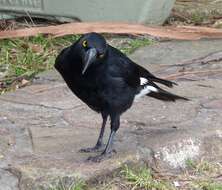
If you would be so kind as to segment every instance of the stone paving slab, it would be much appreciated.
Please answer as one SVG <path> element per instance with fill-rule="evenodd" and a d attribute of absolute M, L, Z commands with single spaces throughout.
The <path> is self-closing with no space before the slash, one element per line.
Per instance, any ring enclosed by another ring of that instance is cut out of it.
<path fill-rule="evenodd" d="M 174 79 L 180 84 L 170 91 L 191 98 L 190 102 L 179 101 L 175 103 L 163 102 L 150 98 L 143 98 L 134 104 L 130 110 L 121 117 L 121 127 L 117 134 L 115 142 L 115 149 L 119 152 L 113 158 L 97 163 L 84 162 L 90 154 L 78 153 L 79 148 L 91 146 L 96 142 L 101 124 L 101 116 L 92 111 L 72 94 L 58 74 L 54 70 L 39 75 L 32 85 L 16 91 L 0 96 L 0 171 L 0 183 L 3 189 L 24 190 L 46 189 L 50 183 L 56 183 L 60 177 L 68 177 L 72 180 L 78 176 L 86 180 L 91 180 L 99 176 L 103 176 L 120 168 L 123 163 L 137 163 L 141 161 L 173 169 L 184 167 L 187 158 L 193 159 L 203 157 L 216 160 L 222 157 L 222 131 L 221 127 L 222 119 L 222 75 L 206 73 L 180 76 Z M 130 57 L 141 61 L 140 63 L 161 76 L 166 76 L 181 73 L 180 66 L 176 66 L 157 64 L 147 64 L 153 55 L 148 58 L 146 52 L 156 48 L 152 46 L 141 49 Z M 222 64 L 219 60 L 215 63 L 210 62 L 203 65 L 198 62 L 184 67 L 196 72 L 208 69 L 217 64 L 221 68 Z M 191 53 L 179 58 L 175 57 L 168 51 L 171 63 L 182 63 L 199 57 Z M 194 42 L 173 42 L 167 42 L 168 46 L 174 47 L 174 55 L 183 53 L 178 52 L 181 46 L 191 47 Z M 218 51 L 218 47 L 207 49 L 200 57 Z M 200 50 L 206 49 L 204 41 L 195 42 Z M 155 51 L 166 48 L 166 43 L 159 43 Z M 109 126 L 107 125 L 105 140 L 109 133 Z M 3 183 L 7 178 L 11 183 Z M 216 44 L 215 40 L 207 43 Z M 140 57 L 144 55 L 144 60 Z M 165 59 L 165 54 L 161 59 Z"/>
<path fill-rule="evenodd" d="M 212 40 L 190 41 L 176 41 L 175 43 L 171 41 L 161 42 L 163 43 L 157 43 L 148 47 L 141 48 L 135 52 L 135 53 L 130 56 L 132 59 L 136 60 L 141 64 L 145 66 L 147 66 L 147 64 L 176 64 L 184 62 L 189 60 L 194 59 L 205 56 L 210 53 L 220 51 L 222 50 L 222 40 L 218 39 L 214 39 L 216 40 Z"/>

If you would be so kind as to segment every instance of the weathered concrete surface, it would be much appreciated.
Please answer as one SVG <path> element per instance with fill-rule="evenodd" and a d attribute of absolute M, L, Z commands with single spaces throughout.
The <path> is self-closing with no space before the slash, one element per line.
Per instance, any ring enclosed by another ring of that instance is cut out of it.
<path fill-rule="evenodd" d="M 160 76 L 171 77 L 178 81 L 179 86 L 168 90 L 192 99 L 188 102 L 165 103 L 151 98 L 144 98 L 134 104 L 130 110 L 123 115 L 120 129 L 117 134 L 115 142 L 115 148 L 119 153 L 112 158 L 98 163 L 85 163 L 86 158 L 92 154 L 79 153 L 78 150 L 83 147 L 92 146 L 96 141 L 101 123 L 101 117 L 92 111 L 72 94 L 58 74 L 54 71 L 41 74 L 34 84 L 25 88 L 0 96 L 0 103 L 1 107 L 0 114 L 0 181 L 2 188 L 27 190 L 40 188 L 45 189 L 51 183 L 56 183 L 59 177 L 65 177 L 71 180 L 78 176 L 87 180 L 104 175 L 120 167 L 122 163 L 143 161 L 160 166 L 174 168 L 183 167 L 187 158 L 206 157 L 212 159 L 220 159 L 222 155 L 222 131 L 221 127 L 222 119 L 222 74 L 205 72 L 214 68 L 219 71 L 222 66 L 220 59 L 214 61 L 215 55 L 206 61 L 196 59 L 217 51 L 217 46 L 208 49 L 205 53 L 196 55 L 192 54 L 192 42 L 169 42 L 142 49 L 130 56 Z M 155 61 L 151 53 L 145 54 L 151 50 L 155 55 L 169 46 L 175 48 L 166 55 L 158 56 L 159 60 L 171 58 L 167 63 L 172 64 L 178 63 L 178 65 L 146 64 Z M 190 53 L 186 51 L 186 56 L 179 58 L 172 55 L 183 54 L 181 46 L 189 47 Z M 194 43 L 200 48 L 200 52 L 205 48 L 206 42 L 199 41 Z M 5 178 L 11 180 L 11 184 L 3 183 Z M 212 43 L 220 43 L 215 41 L 209 41 L 208 45 Z M 110 131 L 108 125 L 106 133 Z M 188 68 L 192 73 L 186 72 Z"/>

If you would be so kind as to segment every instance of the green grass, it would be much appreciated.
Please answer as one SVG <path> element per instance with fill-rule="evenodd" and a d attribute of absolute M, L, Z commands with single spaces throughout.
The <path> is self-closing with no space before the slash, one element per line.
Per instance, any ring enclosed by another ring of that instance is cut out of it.
<path fill-rule="evenodd" d="M 197 161 L 191 160 L 187 160 L 187 167 L 184 171 L 179 174 L 172 174 L 166 171 L 163 173 L 154 171 L 147 167 L 135 167 L 124 166 L 119 174 L 117 174 L 114 178 L 103 183 L 103 185 L 97 186 L 93 189 L 100 190 L 107 190 L 120 189 L 129 190 L 127 189 L 134 190 L 194 190 L 222 190 L 222 184 L 221 180 L 222 172 L 222 168 L 219 163 L 215 163 L 209 162 L 203 159 L 204 160 Z M 179 185 L 176 188 L 175 184 Z"/>
<path fill-rule="evenodd" d="M 197 175 L 197 174 L 200 175 L 209 175 L 213 173 L 213 174 L 217 174 L 221 172 L 222 171 L 222 167 L 221 165 L 217 163 L 213 163 L 203 159 L 198 161 L 193 161 L 195 160 L 188 159 L 186 162 L 186 166 L 189 170 L 191 172 Z"/>
<path fill-rule="evenodd" d="M 132 167 L 125 165 L 124 165 L 120 171 L 107 178 L 103 181 L 98 182 L 98 184 L 94 184 L 92 185 L 88 184 L 87 189 L 88 190 L 140 190 L 176 190 L 173 186 L 170 181 L 164 179 L 158 178 L 155 176 L 153 171 L 147 167 L 138 167 L 134 166 Z"/>
<path fill-rule="evenodd" d="M 155 169 L 155 171 L 151 169 L 146 166 L 130 166 L 124 165 L 120 171 L 114 173 L 109 176 L 102 176 L 104 177 L 102 181 L 98 181 L 94 183 L 84 183 L 83 181 L 79 180 L 72 184 L 67 186 L 60 181 L 59 185 L 48 190 L 121 190 L 183 190 L 222 190 L 222 183 L 221 179 L 222 173 L 222 167 L 220 163 L 215 163 L 204 160 L 196 161 L 190 160 L 186 162 L 188 163 L 187 168 L 179 173 L 174 174 L 167 171 L 160 172 Z M 177 186 L 174 185 L 177 184 Z"/>
<path fill-rule="evenodd" d="M 196 163 L 191 159 L 187 159 L 185 163 L 187 168 L 192 169 L 194 169 L 196 167 Z"/>
<path fill-rule="evenodd" d="M 202 23 L 209 18 L 207 16 L 205 13 L 197 12 L 195 12 L 190 15 L 190 19 L 191 23 L 197 24 L 201 24 Z"/>
<path fill-rule="evenodd" d="M 29 38 L 22 39 L 18 39 L 2 40 L 0 42 L 1 51 L 0 52 L 0 65 L 4 64 L 8 64 L 10 67 L 10 76 L 18 76 L 31 73 L 35 73 L 52 68 L 52 66 L 55 60 L 56 55 L 58 54 L 58 50 L 63 47 L 69 45 L 79 37 L 77 36 L 72 36 L 61 38 L 55 39 L 48 37 L 44 37 L 41 35 Z"/>
<path fill-rule="evenodd" d="M 199 180 L 192 183 L 194 184 L 191 185 L 193 189 L 209 190 L 222 190 L 222 183 L 216 182 L 215 182 L 212 180 Z"/>
<path fill-rule="evenodd" d="M 167 181 L 166 181 L 159 179 L 154 178 L 152 172 L 149 168 L 143 167 L 135 169 L 129 168 L 128 166 L 124 166 L 123 171 L 122 169 L 121 173 L 123 176 L 123 178 L 127 180 L 132 187 L 131 189 L 133 190 L 140 189 L 151 190 L 149 189 L 156 190 L 172 190 L 174 189 L 172 185 Z"/>
<path fill-rule="evenodd" d="M 186 164 L 187 168 L 186 175 L 182 178 L 185 178 L 189 180 L 190 181 L 189 186 L 191 189 L 209 190 L 222 190 L 222 182 L 220 182 L 220 177 L 222 174 L 222 165 L 219 163 L 210 162 L 206 160 L 202 159 L 203 160 L 195 161 L 190 159 L 186 161 Z"/>
<path fill-rule="evenodd" d="M 120 47 L 120 49 L 123 53 L 128 55 L 132 53 L 137 49 L 141 47 L 142 47 L 153 44 L 154 42 L 153 40 L 147 39 L 136 39 L 132 40 L 125 44 L 125 46 Z"/>
<path fill-rule="evenodd" d="M 30 80 L 38 73 L 52 68 L 56 57 L 61 49 L 72 44 L 74 42 L 81 36 L 77 35 L 71 35 L 57 38 L 53 38 L 49 36 L 38 35 L 38 36 L 26 38 L 12 39 L 0 40 L 0 74 L 2 68 L 8 67 L 6 74 L 3 78 L 0 78 L 0 94 L 4 93 L 5 91 L 12 90 L 20 86 L 21 79 L 24 78 L 27 80 Z M 127 43 L 121 44 L 119 48 L 122 52 L 126 54 L 130 54 L 138 48 L 142 46 L 148 45 L 152 43 L 152 41 L 148 39 L 130 39 Z"/>
<path fill-rule="evenodd" d="M 77 180 L 70 185 L 67 186 L 62 180 L 60 180 L 58 185 L 54 187 L 50 187 L 48 190 L 84 190 L 86 189 L 86 185 L 84 181 L 80 180 Z"/>
<path fill-rule="evenodd" d="M 0 40 L 0 68 L 6 65 L 8 66 L 7 72 L 4 78 L 0 78 L 0 94 L 4 93 L 4 92 L 9 90 L 13 90 L 19 86 L 21 82 L 21 79 L 25 78 L 26 80 L 30 80 L 38 73 L 42 71 L 48 70 L 52 68 L 56 57 L 59 51 L 66 46 L 70 45 L 70 44 L 75 41 L 80 37 L 76 35 L 59 38 L 45 37 L 42 34 L 37 36 L 28 38 L 14 39 Z"/>

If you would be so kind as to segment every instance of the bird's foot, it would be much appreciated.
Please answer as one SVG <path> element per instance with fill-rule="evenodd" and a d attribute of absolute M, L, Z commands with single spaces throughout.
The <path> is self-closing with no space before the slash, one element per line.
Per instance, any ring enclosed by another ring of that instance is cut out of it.
<path fill-rule="evenodd" d="M 100 162 L 105 159 L 110 158 L 115 154 L 116 154 L 116 150 L 111 150 L 111 151 L 107 153 L 103 152 L 102 154 L 96 156 L 92 156 L 88 157 L 87 161 L 96 162 Z"/>
<path fill-rule="evenodd" d="M 95 147 L 83 148 L 78 151 L 80 152 L 86 153 L 95 152 L 102 152 L 104 150 L 105 146 L 105 144 L 102 144 L 98 145 L 93 146 Z"/>

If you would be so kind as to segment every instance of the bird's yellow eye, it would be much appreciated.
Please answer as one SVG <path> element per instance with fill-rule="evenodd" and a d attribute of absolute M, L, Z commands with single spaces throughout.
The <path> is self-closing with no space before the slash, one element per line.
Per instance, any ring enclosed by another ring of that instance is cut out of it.
<path fill-rule="evenodd" d="M 104 54 L 100 54 L 99 57 L 99 58 L 103 58 L 104 56 Z"/>
<path fill-rule="evenodd" d="M 84 48 L 87 47 L 87 41 L 85 39 L 82 43 L 82 45 Z"/>

